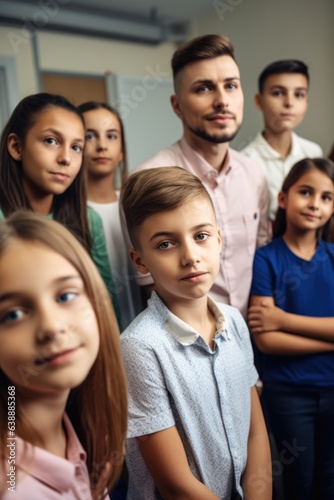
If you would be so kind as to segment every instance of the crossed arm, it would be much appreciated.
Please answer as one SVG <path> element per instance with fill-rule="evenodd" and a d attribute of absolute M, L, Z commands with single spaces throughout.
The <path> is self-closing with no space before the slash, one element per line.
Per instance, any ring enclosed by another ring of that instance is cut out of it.
<path fill-rule="evenodd" d="M 160 493 L 165 500 L 220 500 L 217 495 L 194 476 L 190 470 L 184 447 L 176 427 L 174 426 L 164 430 L 137 438 L 138 447 L 149 471 Z M 248 456 L 247 465 L 242 480 L 242 484 L 246 499 L 257 500 L 270 500 L 272 488 L 271 483 L 271 472 L 269 442 L 256 389 L 254 386 L 251 390 L 251 420 L 248 444 Z M 264 469 L 267 473 L 265 482 L 262 478 Z"/>
<path fill-rule="evenodd" d="M 248 314 L 248 324 L 251 330 L 255 342 L 260 351 L 270 354 L 289 355 L 303 355 L 334 351 L 334 317 L 311 317 L 288 313 L 274 305 L 274 301 L 272 297 L 257 296 L 251 296 Z"/>

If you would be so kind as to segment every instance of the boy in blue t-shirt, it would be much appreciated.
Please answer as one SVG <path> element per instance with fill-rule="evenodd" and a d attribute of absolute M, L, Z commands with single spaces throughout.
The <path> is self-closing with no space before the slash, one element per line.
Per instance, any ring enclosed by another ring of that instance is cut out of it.
<path fill-rule="evenodd" d="M 272 491 L 270 454 L 267 434 L 255 385 L 258 377 L 254 364 L 248 329 L 239 311 L 231 306 L 215 303 L 208 294 L 219 270 L 222 248 L 222 241 L 210 196 L 199 179 L 184 169 L 177 167 L 163 167 L 139 171 L 132 175 L 123 188 L 121 200 L 130 237 L 133 244 L 129 254 L 134 265 L 141 273 L 151 272 L 155 288 L 146 310 L 141 313 L 121 335 L 122 354 L 128 379 L 129 399 L 129 429 L 126 461 L 129 471 L 128 500 L 146 500 L 162 498 L 212 499 L 243 498 L 270 500 Z"/>

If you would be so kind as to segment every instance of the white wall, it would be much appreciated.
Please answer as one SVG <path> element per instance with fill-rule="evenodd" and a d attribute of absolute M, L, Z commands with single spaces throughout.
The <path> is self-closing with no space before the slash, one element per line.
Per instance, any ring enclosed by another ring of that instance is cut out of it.
<path fill-rule="evenodd" d="M 151 45 L 128 43 L 108 40 L 100 38 L 87 37 L 44 32 L 38 34 L 38 42 L 40 65 L 43 70 L 69 71 L 93 74 L 103 74 L 107 70 L 122 74 L 143 75 L 147 74 L 147 67 L 163 72 L 166 77 L 170 77 L 170 60 L 175 48 L 174 43 L 165 43 L 158 45 Z"/>
<path fill-rule="evenodd" d="M 304 121 L 297 130 L 300 134 L 319 143 L 327 153 L 333 143 L 334 107 L 333 91 L 334 71 L 333 58 L 334 36 L 332 25 L 334 13 L 334 0 L 213 0 L 211 10 L 191 25 L 189 37 L 210 33 L 219 33 L 227 35 L 233 42 L 238 63 L 240 67 L 245 97 L 245 113 L 243 126 L 231 145 L 240 150 L 256 133 L 262 126 L 261 114 L 254 108 L 253 101 L 258 75 L 265 65 L 275 60 L 283 58 L 300 58 L 308 64 L 311 75 L 310 100 L 309 110 Z M 39 91 L 37 74 L 34 61 L 33 40 L 38 48 L 37 52 L 41 69 L 47 70 L 93 74 L 103 74 L 107 71 L 123 74 L 142 76 L 154 71 L 167 78 L 171 77 L 170 60 L 176 46 L 172 42 L 154 46 L 48 32 L 40 32 L 36 38 L 31 38 L 26 29 L 0 26 L 0 55 L 13 56 L 16 63 L 20 97 Z"/>
<path fill-rule="evenodd" d="M 333 58 L 334 40 L 333 22 L 334 16 L 334 0 L 213 0 L 211 10 L 197 22 L 192 23 L 191 36 L 216 33 L 228 36 L 234 45 L 236 58 L 241 71 L 242 83 L 245 95 L 244 124 L 231 145 L 240 150 L 257 132 L 262 126 L 262 114 L 254 108 L 253 97 L 257 89 L 257 79 L 259 74 L 266 65 L 276 60 L 294 58 L 303 60 L 309 67 L 311 81 L 308 112 L 303 122 L 297 129 L 297 133 L 320 144 L 327 154 L 334 140 L 334 97 L 333 92 L 334 70 Z"/>
<path fill-rule="evenodd" d="M 0 26 L 0 56 L 9 56 L 13 58 L 15 62 L 18 81 L 18 87 L 20 98 L 38 91 L 38 80 L 34 61 L 32 40 L 31 35 L 28 31 L 11 27 Z"/>
<path fill-rule="evenodd" d="M 18 28 L 0 26 L 0 56 L 12 56 L 15 60 L 18 77 L 20 98 L 39 91 L 37 69 L 35 65 L 33 41 L 37 49 L 37 56 L 41 70 L 102 75 L 107 71 L 123 74 L 144 75 L 153 70 L 166 79 L 171 77 L 170 60 L 175 49 L 175 44 L 170 42 L 157 45 L 148 45 L 114 41 L 100 38 L 78 36 L 49 32 L 40 32 L 36 35 L 28 32 L 24 27 Z"/>

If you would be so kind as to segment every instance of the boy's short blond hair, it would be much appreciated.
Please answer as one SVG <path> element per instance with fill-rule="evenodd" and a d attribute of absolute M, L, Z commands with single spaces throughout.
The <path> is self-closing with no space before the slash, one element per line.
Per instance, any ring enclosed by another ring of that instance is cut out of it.
<path fill-rule="evenodd" d="M 133 173 L 126 182 L 122 190 L 121 199 L 121 204 L 125 217 L 129 235 L 134 248 L 138 248 L 139 242 L 138 234 L 141 226 L 147 218 L 157 213 L 175 209 L 183 205 L 194 198 L 204 197 L 208 200 L 214 212 L 214 207 L 210 196 L 200 179 L 183 168 L 174 166 L 176 167 L 163 167 L 146 169 Z"/>

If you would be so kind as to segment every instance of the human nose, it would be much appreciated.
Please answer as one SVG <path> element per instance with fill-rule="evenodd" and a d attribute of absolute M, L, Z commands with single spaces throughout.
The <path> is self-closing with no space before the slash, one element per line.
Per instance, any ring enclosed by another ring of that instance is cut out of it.
<path fill-rule="evenodd" d="M 69 166 L 71 162 L 71 152 L 69 147 L 64 145 L 60 150 L 59 152 L 58 163 L 62 165 Z"/>
<path fill-rule="evenodd" d="M 310 209 L 314 210 L 318 210 L 319 208 L 320 201 L 320 197 L 316 195 L 310 197 L 309 202 Z"/>
<path fill-rule="evenodd" d="M 97 151 L 105 151 L 107 149 L 106 140 L 103 138 L 101 137 L 97 139 L 96 143 L 96 147 Z"/>
<path fill-rule="evenodd" d="M 195 242 L 186 242 L 182 245 L 182 249 L 181 264 L 184 266 L 191 266 L 200 261 L 200 259 L 198 251 L 198 247 Z"/>
<path fill-rule="evenodd" d="M 228 100 L 227 95 L 223 88 L 217 87 L 214 93 L 214 107 L 217 108 L 223 108 L 228 107 Z"/>
<path fill-rule="evenodd" d="M 287 92 L 284 98 L 284 106 L 289 108 L 293 106 L 293 95 L 291 93 Z"/>
<path fill-rule="evenodd" d="M 65 325 L 64 318 L 52 305 L 48 304 L 40 305 L 40 306 L 36 315 L 37 321 L 37 341 L 40 343 L 48 343 L 54 341 L 60 337 L 64 337 L 68 332 L 68 330 Z"/>

